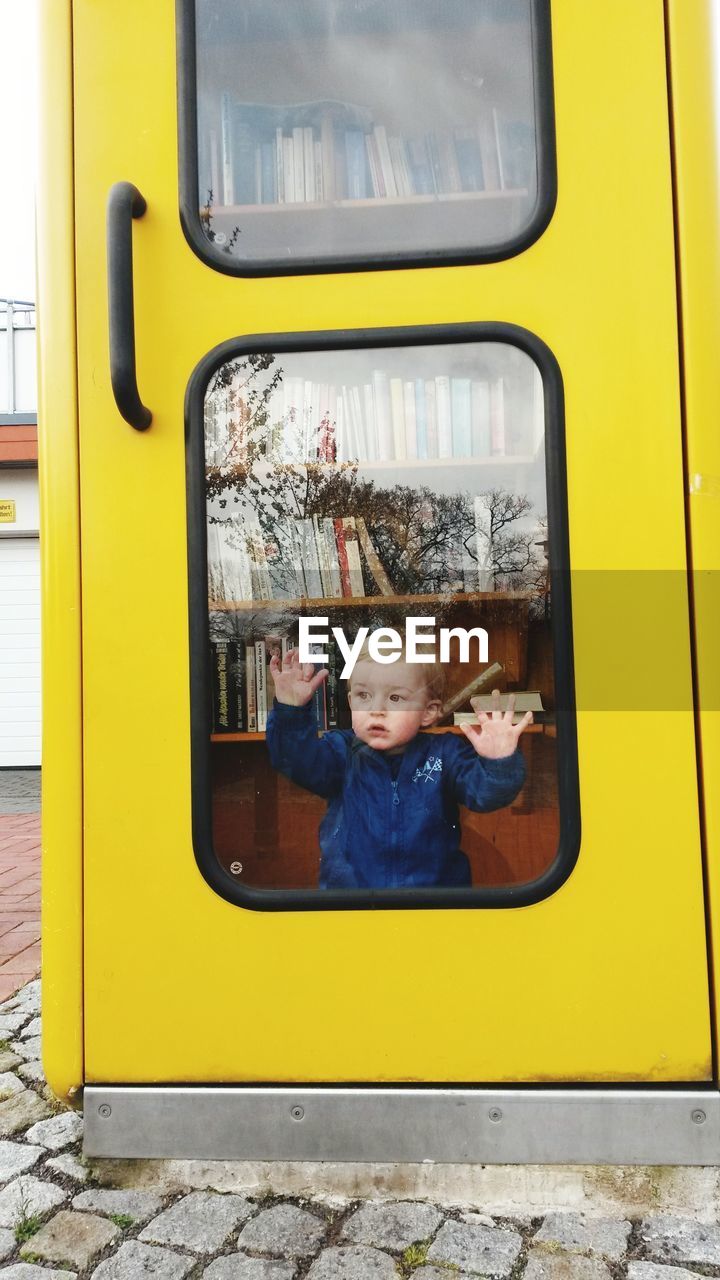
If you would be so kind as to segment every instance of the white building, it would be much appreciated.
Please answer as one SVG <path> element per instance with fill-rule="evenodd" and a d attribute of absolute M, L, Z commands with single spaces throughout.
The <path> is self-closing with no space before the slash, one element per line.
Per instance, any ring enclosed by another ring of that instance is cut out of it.
<path fill-rule="evenodd" d="M 0 298 L 0 768 L 40 766 L 41 715 L 40 702 L 40 593 L 35 312 L 34 304 Z"/>

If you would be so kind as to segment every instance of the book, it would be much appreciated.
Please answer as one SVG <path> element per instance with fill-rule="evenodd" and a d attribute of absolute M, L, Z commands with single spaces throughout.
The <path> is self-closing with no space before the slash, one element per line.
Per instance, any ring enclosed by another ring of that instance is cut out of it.
<path fill-rule="evenodd" d="M 438 443 L 438 458 L 448 458 L 452 456 L 452 424 L 450 386 L 449 376 L 439 375 L 435 377 L 436 389 L 436 408 Z"/>
<path fill-rule="evenodd" d="M 427 454 L 429 459 L 439 458 L 439 448 L 437 422 L 436 384 L 434 379 L 425 379 L 425 386 Z"/>
<path fill-rule="evenodd" d="M 313 599 L 318 599 L 322 597 L 323 593 L 319 559 L 313 522 L 310 518 L 302 518 L 296 522 L 300 534 L 302 554 L 302 561 L 307 597 Z"/>
<path fill-rule="evenodd" d="M 378 452 L 377 457 L 381 460 L 392 460 L 394 446 L 389 381 L 388 376 L 385 370 L 377 369 L 372 371 L 372 385 L 374 416 L 377 433 Z"/>
<path fill-rule="evenodd" d="M 484 190 L 484 180 L 481 154 L 479 140 L 475 131 L 471 129 L 456 129 L 454 133 L 455 148 L 462 190 L 468 192 L 478 192 Z"/>
<path fill-rule="evenodd" d="M 246 694 L 246 665 L 244 645 L 236 641 L 231 641 L 229 647 L 232 680 L 231 687 L 233 704 L 231 711 L 231 721 L 234 731 L 243 732 L 245 728 Z"/>
<path fill-rule="evenodd" d="M 428 455 L 426 408 L 425 389 L 425 380 L 418 377 L 415 381 L 415 414 L 417 449 L 417 458 L 422 459 L 427 459 Z"/>
<path fill-rule="evenodd" d="M 354 518 L 360 544 L 368 567 L 382 595 L 393 595 L 393 588 L 382 565 L 366 526 L 365 519 L 359 516 Z"/>
<path fill-rule="evenodd" d="M 350 587 L 350 595 L 354 597 L 363 597 L 365 592 L 356 524 L 354 517 L 345 517 L 342 522 L 345 536 L 345 548 L 348 566 Z"/>
<path fill-rule="evenodd" d="M 490 455 L 490 391 L 489 382 L 473 379 L 471 385 L 471 424 L 472 452 L 474 457 L 485 457 Z"/>
<path fill-rule="evenodd" d="M 527 711 L 540 714 L 545 713 L 540 691 L 520 691 L 514 694 L 515 704 L 513 723 L 517 723 Z M 491 695 L 473 695 L 470 700 L 473 711 L 469 713 L 463 713 L 467 718 L 468 723 L 474 715 L 476 721 L 478 711 L 489 712 L 493 710 L 493 699 Z M 509 693 L 500 693 L 500 710 L 504 712 L 507 708 Z"/>
<path fill-rule="evenodd" d="M 472 452 L 471 433 L 471 409 L 470 378 L 451 378 L 452 445 L 453 456 L 458 457 L 469 458 Z"/>
<path fill-rule="evenodd" d="M 211 640 L 212 712 L 212 731 L 216 733 L 227 733 L 231 731 L 231 695 L 229 685 L 229 665 L 228 642 L 224 640 Z"/>
<path fill-rule="evenodd" d="M 327 598 L 333 597 L 334 593 L 330 570 L 330 563 L 324 527 L 318 516 L 313 516 L 312 520 L 322 587 L 322 595 Z"/>
<path fill-rule="evenodd" d="M 504 410 L 504 382 L 501 375 L 490 384 L 490 451 L 492 455 L 503 455 L 506 451 L 505 419 Z"/>
<path fill-rule="evenodd" d="M 336 728 L 339 723 L 339 672 L 341 665 L 335 640 L 331 638 L 327 648 L 328 658 L 328 676 L 325 687 L 325 699 L 327 719 L 327 728 Z"/>
<path fill-rule="evenodd" d="M 349 562 L 347 553 L 345 527 L 342 518 L 334 518 L 334 526 L 341 580 L 342 596 L 347 597 L 352 596 Z"/>
<path fill-rule="evenodd" d="M 415 387 L 413 381 L 408 380 L 403 383 L 404 414 L 406 433 L 406 456 L 411 459 L 417 459 L 417 434 L 415 400 Z"/>
<path fill-rule="evenodd" d="M 364 133 L 358 130 L 345 130 L 345 139 L 346 166 L 347 176 L 347 194 L 349 199 L 358 199 L 365 198 L 368 194 L 366 167 L 365 142 Z"/>
<path fill-rule="evenodd" d="M 260 733 L 266 730 L 268 706 L 267 701 L 267 662 L 265 644 L 263 640 L 256 640 L 254 644 L 255 660 L 255 680 L 257 715 L 257 729 Z"/>
<path fill-rule="evenodd" d="M 402 461 L 406 456 L 406 434 L 403 389 L 402 381 L 398 376 L 389 380 L 394 451 L 394 458 Z"/>
<path fill-rule="evenodd" d="M 245 647 L 246 663 L 245 662 L 246 680 L 247 714 L 247 732 L 257 732 L 258 728 L 257 719 L 256 668 L 254 643 L 247 643 Z"/>
<path fill-rule="evenodd" d="M 328 566 L 331 589 L 328 593 L 331 597 L 338 598 L 342 597 L 343 591 L 334 521 L 327 517 L 322 519 L 323 532 L 326 546 Z"/>
<path fill-rule="evenodd" d="M 496 662 L 477 675 L 462 688 L 443 703 L 441 718 L 444 718 L 456 712 L 482 688 L 498 678 L 503 673 L 504 669 L 502 665 Z"/>

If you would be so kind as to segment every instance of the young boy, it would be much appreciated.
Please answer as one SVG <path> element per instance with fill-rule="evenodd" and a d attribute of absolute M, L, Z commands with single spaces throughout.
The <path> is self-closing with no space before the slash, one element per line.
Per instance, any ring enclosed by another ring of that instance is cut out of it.
<path fill-rule="evenodd" d="M 295 650 L 281 662 L 275 655 L 269 664 L 275 687 L 275 703 L 267 724 L 267 741 L 272 765 L 294 782 L 329 801 L 319 832 L 321 851 L 320 888 L 462 887 L 471 885 L 470 865 L 459 847 L 459 803 L 481 813 L 510 804 L 524 783 L 525 767 L 517 739 L 533 718 L 529 712 L 513 726 L 513 697 L 502 715 L 498 690 L 493 693 L 495 705 L 491 715 L 478 713 L 478 726 L 462 726 L 465 736 L 422 734 L 440 717 L 444 670 L 439 663 L 409 664 L 402 656 L 391 665 L 378 664 L 363 647 L 350 678 L 348 695 L 352 714 L 352 730 L 332 730 L 319 737 L 311 699 L 328 672 L 300 662 Z"/>

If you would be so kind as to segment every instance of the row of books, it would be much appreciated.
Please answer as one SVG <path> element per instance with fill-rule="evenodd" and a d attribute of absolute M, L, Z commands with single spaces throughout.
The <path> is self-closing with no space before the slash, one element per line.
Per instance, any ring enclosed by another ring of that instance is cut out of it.
<path fill-rule="evenodd" d="M 219 128 L 205 125 L 206 135 L 201 138 L 201 190 L 211 189 L 217 203 L 224 206 L 273 205 L 374 198 L 379 199 L 525 189 L 533 182 L 535 163 L 534 128 L 528 121 L 513 118 L 495 108 L 487 109 L 472 126 L 409 134 L 389 133 L 385 125 L 370 120 L 367 110 L 347 104 L 322 101 L 283 107 L 237 101 L 230 93 L 221 95 Z"/>
<path fill-rule="evenodd" d="M 218 735 L 265 732 L 274 694 L 273 678 L 269 668 L 274 654 L 281 662 L 296 645 L 288 636 L 264 634 L 243 639 L 211 638 L 212 733 Z M 337 727 L 339 710 L 339 672 L 342 668 L 342 658 L 334 644 L 328 647 L 328 678 L 313 694 L 313 705 L 320 730 Z"/>
<path fill-rule="evenodd" d="M 332 462 L 473 459 L 531 454 L 543 428 L 536 418 L 541 406 L 541 396 L 521 414 L 508 412 L 505 380 L 502 376 L 486 379 L 440 375 L 430 378 L 401 379 L 376 368 L 367 383 L 351 385 L 333 385 L 286 375 L 270 401 L 267 426 L 260 431 L 252 424 L 248 403 L 240 398 L 235 428 L 234 460 L 241 465 L 259 450 L 272 462 Z"/>
<path fill-rule="evenodd" d="M 227 549 L 216 526 L 214 543 L 208 546 L 210 600 L 236 601 L 269 600 L 278 597 L 280 566 L 284 588 L 290 597 L 317 599 L 363 597 L 369 594 L 392 595 L 393 589 L 362 517 L 314 517 L 280 520 L 275 531 L 278 545 L 269 546 L 256 520 L 246 519 L 244 546 Z M 269 563 L 269 554 L 273 554 L 273 564 Z"/>

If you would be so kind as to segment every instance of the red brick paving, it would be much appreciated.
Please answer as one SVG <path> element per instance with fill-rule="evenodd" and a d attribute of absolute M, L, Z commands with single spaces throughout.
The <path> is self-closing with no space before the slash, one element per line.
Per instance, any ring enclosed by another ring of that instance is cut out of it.
<path fill-rule="evenodd" d="M 6 999 L 27 982 L 38 975 L 40 967 L 40 815 L 36 813 L 0 815 L 0 1001 Z"/>

